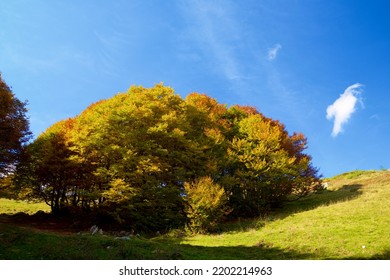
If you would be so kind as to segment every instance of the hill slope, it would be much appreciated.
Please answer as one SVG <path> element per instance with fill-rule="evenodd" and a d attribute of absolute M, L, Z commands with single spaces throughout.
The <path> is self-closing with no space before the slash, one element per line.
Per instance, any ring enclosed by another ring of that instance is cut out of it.
<path fill-rule="evenodd" d="M 279 253 L 270 257 L 283 258 L 294 256 L 298 258 L 321 259 L 331 259 L 390 258 L 390 171 L 354 171 L 326 180 L 329 189 L 310 196 L 302 200 L 291 203 L 280 213 L 272 215 L 268 218 L 248 223 L 242 222 L 243 231 L 237 227 L 240 223 L 233 225 L 233 230 L 217 236 L 196 236 L 186 239 L 183 243 L 200 246 L 256 246 L 260 248 L 268 248 L 277 249 Z"/>
<path fill-rule="evenodd" d="M 20 227 L 20 224 L 5 224 L 0 221 L 0 259 L 390 259 L 390 171 L 354 171 L 327 180 L 328 189 L 288 204 L 281 210 L 271 214 L 267 217 L 254 220 L 235 221 L 224 225 L 219 234 L 211 235 L 179 236 L 173 232 L 168 235 L 148 239 L 133 236 L 130 240 L 117 239 L 111 236 L 92 236 L 88 234 L 73 234 L 67 235 L 31 229 L 31 227 Z"/>

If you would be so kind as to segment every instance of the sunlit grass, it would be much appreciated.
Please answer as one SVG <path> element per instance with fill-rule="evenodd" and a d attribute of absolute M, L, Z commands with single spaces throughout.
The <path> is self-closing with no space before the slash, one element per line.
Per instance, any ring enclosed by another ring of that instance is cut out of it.
<path fill-rule="evenodd" d="M 289 213 L 278 213 L 265 219 L 261 219 L 253 223 L 253 228 L 246 225 L 246 229 L 242 231 L 225 232 L 218 235 L 199 235 L 186 238 L 182 243 L 190 245 L 213 247 L 224 246 L 254 246 L 280 249 L 287 252 L 291 250 L 298 253 L 307 254 L 313 259 L 376 258 L 385 255 L 389 256 L 390 244 L 390 172 L 380 171 L 382 172 L 355 172 L 341 175 L 329 180 L 329 191 L 325 191 L 321 194 L 316 194 L 301 201 L 294 202 L 285 209 Z M 303 203 L 303 209 L 313 209 L 300 212 L 300 203 Z"/>
<path fill-rule="evenodd" d="M 289 203 L 283 208 L 263 218 L 255 219 L 239 220 L 223 225 L 219 234 L 184 236 L 174 234 L 148 239 L 140 237 L 132 237 L 129 241 L 118 240 L 111 236 L 93 236 L 87 233 L 79 235 L 66 235 L 35 231 L 13 225 L 0 224 L 0 259 L 390 259 L 390 171 L 367 172 L 355 171 L 328 179 L 328 189 L 312 195 L 301 200 Z M 28 207 L 24 210 L 32 214 L 39 210 L 47 210 L 44 205 L 37 205 L 0 199 L 0 212 L 13 213 L 23 211 L 23 207 Z"/>
<path fill-rule="evenodd" d="M 0 198 L 0 214 L 15 214 L 19 212 L 23 212 L 29 214 L 33 214 L 40 210 L 45 211 L 43 212 L 48 212 L 50 211 L 50 207 L 46 204 L 42 202 L 42 203 L 29 202 L 25 201 L 12 200 L 10 199 Z"/>

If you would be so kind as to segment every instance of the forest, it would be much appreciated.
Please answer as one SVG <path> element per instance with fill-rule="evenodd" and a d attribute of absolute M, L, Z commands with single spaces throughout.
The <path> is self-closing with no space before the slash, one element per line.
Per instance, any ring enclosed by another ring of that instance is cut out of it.
<path fill-rule="evenodd" d="M 318 169 L 312 165 L 311 156 L 305 152 L 307 148 L 307 138 L 301 133 L 289 133 L 281 122 L 265 116 L 254 107 L 238 105 L 228 106 L 205 94 L 193 93 L 183 98 L 170 87 L 158 84 L 151 88 L 132 86 L 128 91 L 92 104 L 78 115 L 55 123 L 35 139 L 30 136 L 27 103 L 19 100 L 0 75 L 0 196 L 23 200 L 42 201 L 49 205 L 53 215 L 93 219 L 97 225 L 115 225 L 122 228 L 139 232 L 162 232 L 174 229 L 185 229 L 199 233 L 216 232 L 221 223 L 227 220 L 262 216 L 290 201 L 300 198 L 323 187 Z"/>

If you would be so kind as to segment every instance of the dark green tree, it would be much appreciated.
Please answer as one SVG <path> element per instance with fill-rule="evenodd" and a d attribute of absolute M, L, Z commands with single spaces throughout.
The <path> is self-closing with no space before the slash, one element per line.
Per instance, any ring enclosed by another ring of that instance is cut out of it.
<path fill-rule="evenodd" d="M 19 160 L 23 150 L 23 146 L 31 139 L 31 133 L 29 129 L 29 122 L 27 116 L 26 102 L 22 102 L 14 95 L 9 87 L 2 78 L 1 73 L 0 74 L 0 178 L 5 176 L 14 171 L 14 169 Z"/>

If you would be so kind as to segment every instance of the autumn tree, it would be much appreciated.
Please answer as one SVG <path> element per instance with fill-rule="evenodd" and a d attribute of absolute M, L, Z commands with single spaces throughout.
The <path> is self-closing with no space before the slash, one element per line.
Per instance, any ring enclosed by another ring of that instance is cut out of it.
<path fill-rule="evenodd" d="M 197 231 L 212 231 L 227 213 L 236 217 L 251 217 L 263 214 L 284 201 L 307 194 L 319 185 L 319 177 L 316 169 L 312 167 L 310 156 L 304 153 L 308 142 L 302 134 L 296 133 L 289 135 L 284 126 L 279 122 L 266 117 L 251 106 L 227 106 L 204 94 L 193 93 L 183 99 L 171 88 L 158 84 L 152 88 L 132 87 L 126 92 L 93 104 L 76 117 L 56 123 L 28 146 L 28 159 L 20 166 L 18 174 L 25 193 L 45 199 L 55 212 L 67 207 L 75 207 L 82 210 L 92 210 L 109 216 L 122 226 L 145 231 L 167 230 L 171 228 L 182 227 L 187 223 Z"/>
<path fill-rule="evenodd" d="M 279 122 L 266 117 L 252 108 L 236 106 L 231 108 L 229 118 L 231 123 L 230 142 L 227 152 L 227 163 L 225 167 L 225 177 L 221 178 L 221 183 L 230 194 L 230 200 L 231 206 L 234 210 L 234 215 L 247 217 L 260 215 L 288 200 L 293 196 L 301 196 L 316 189 L 320 183 L 318 170 L 312 167 L 310 156 L 303 153 L 307 143 L 302 134 L 295 134 L 289 136 L 283 125 Z"/>
<path fill-rule="evenodd" d="M 4 82 L 0 72 L 0 178 L 8 174 L 13 171 L 15 166 L 20 158 L 23 146 L 28 142 L 31 136 L 28 119 L 26 115 L 27 111 L 25 102 L 20 101 L 12 92 L 9 86 Z"/>
<path fill-rule="evenodd" d="M 206 159 L 204 163 L 205 172 L 204 176 L 209 176 L 216 179 L 226 159 L 225 154 L 226 156 L 227 143 L 226 134 L 229 129 L 226 122 L 225 117 L 227 110 L 226 106 L 217 102 L 216 100 L 204 94 L 192 93 L 185 100 L 188 105 L 188 114 L 187 119 L 191 128 L 188 132 L 191 139 L 198 144 L 200 151 Z M 202 176 L 202 174 L 197 174 L 196 178 Z"/>
<path fill-rule="evenodd" d="M 27 198 L 39 198 L 43 200 L 50 206 L 53 213 L 58 213 L 69 205 L 77 205 L 75 201 L 77 192 L 77 165 L 72 159 L 73 152 L 69 149 L 70 146 L 68 134 L 73 125 L 73 119 L 68 119 L 57 123 L 50 127 L 43 133 L 32 143 L 26 149 L 27 155 L 19 166 L 15 180 L 19 188 L 19 193 Z"/>
<path fill-rule="evenodd" d="M 132 87 L 128 92 L 119 94 L 110 99 L 102 101 L 93 105 L 81 114 L 76 120 L 76 125 L 73 131 L 74 150 L 78 156 L 80 161 L 87 161 L 92 167 L 92 177 L 91 186 L 103 199 L 101 207 L 105 209 L 118 221 L 129 226 L 146 227 L 150 229 L 158 229 L 177 226 L 184 223 L 185 215 L 181 196 L 184 182 L 204 173 L 206 159 L 198 142 L 193 139 L 192 128 L 188 120 L 189 106 L 170 88 L 157 84 L 154 88 Z"/>

